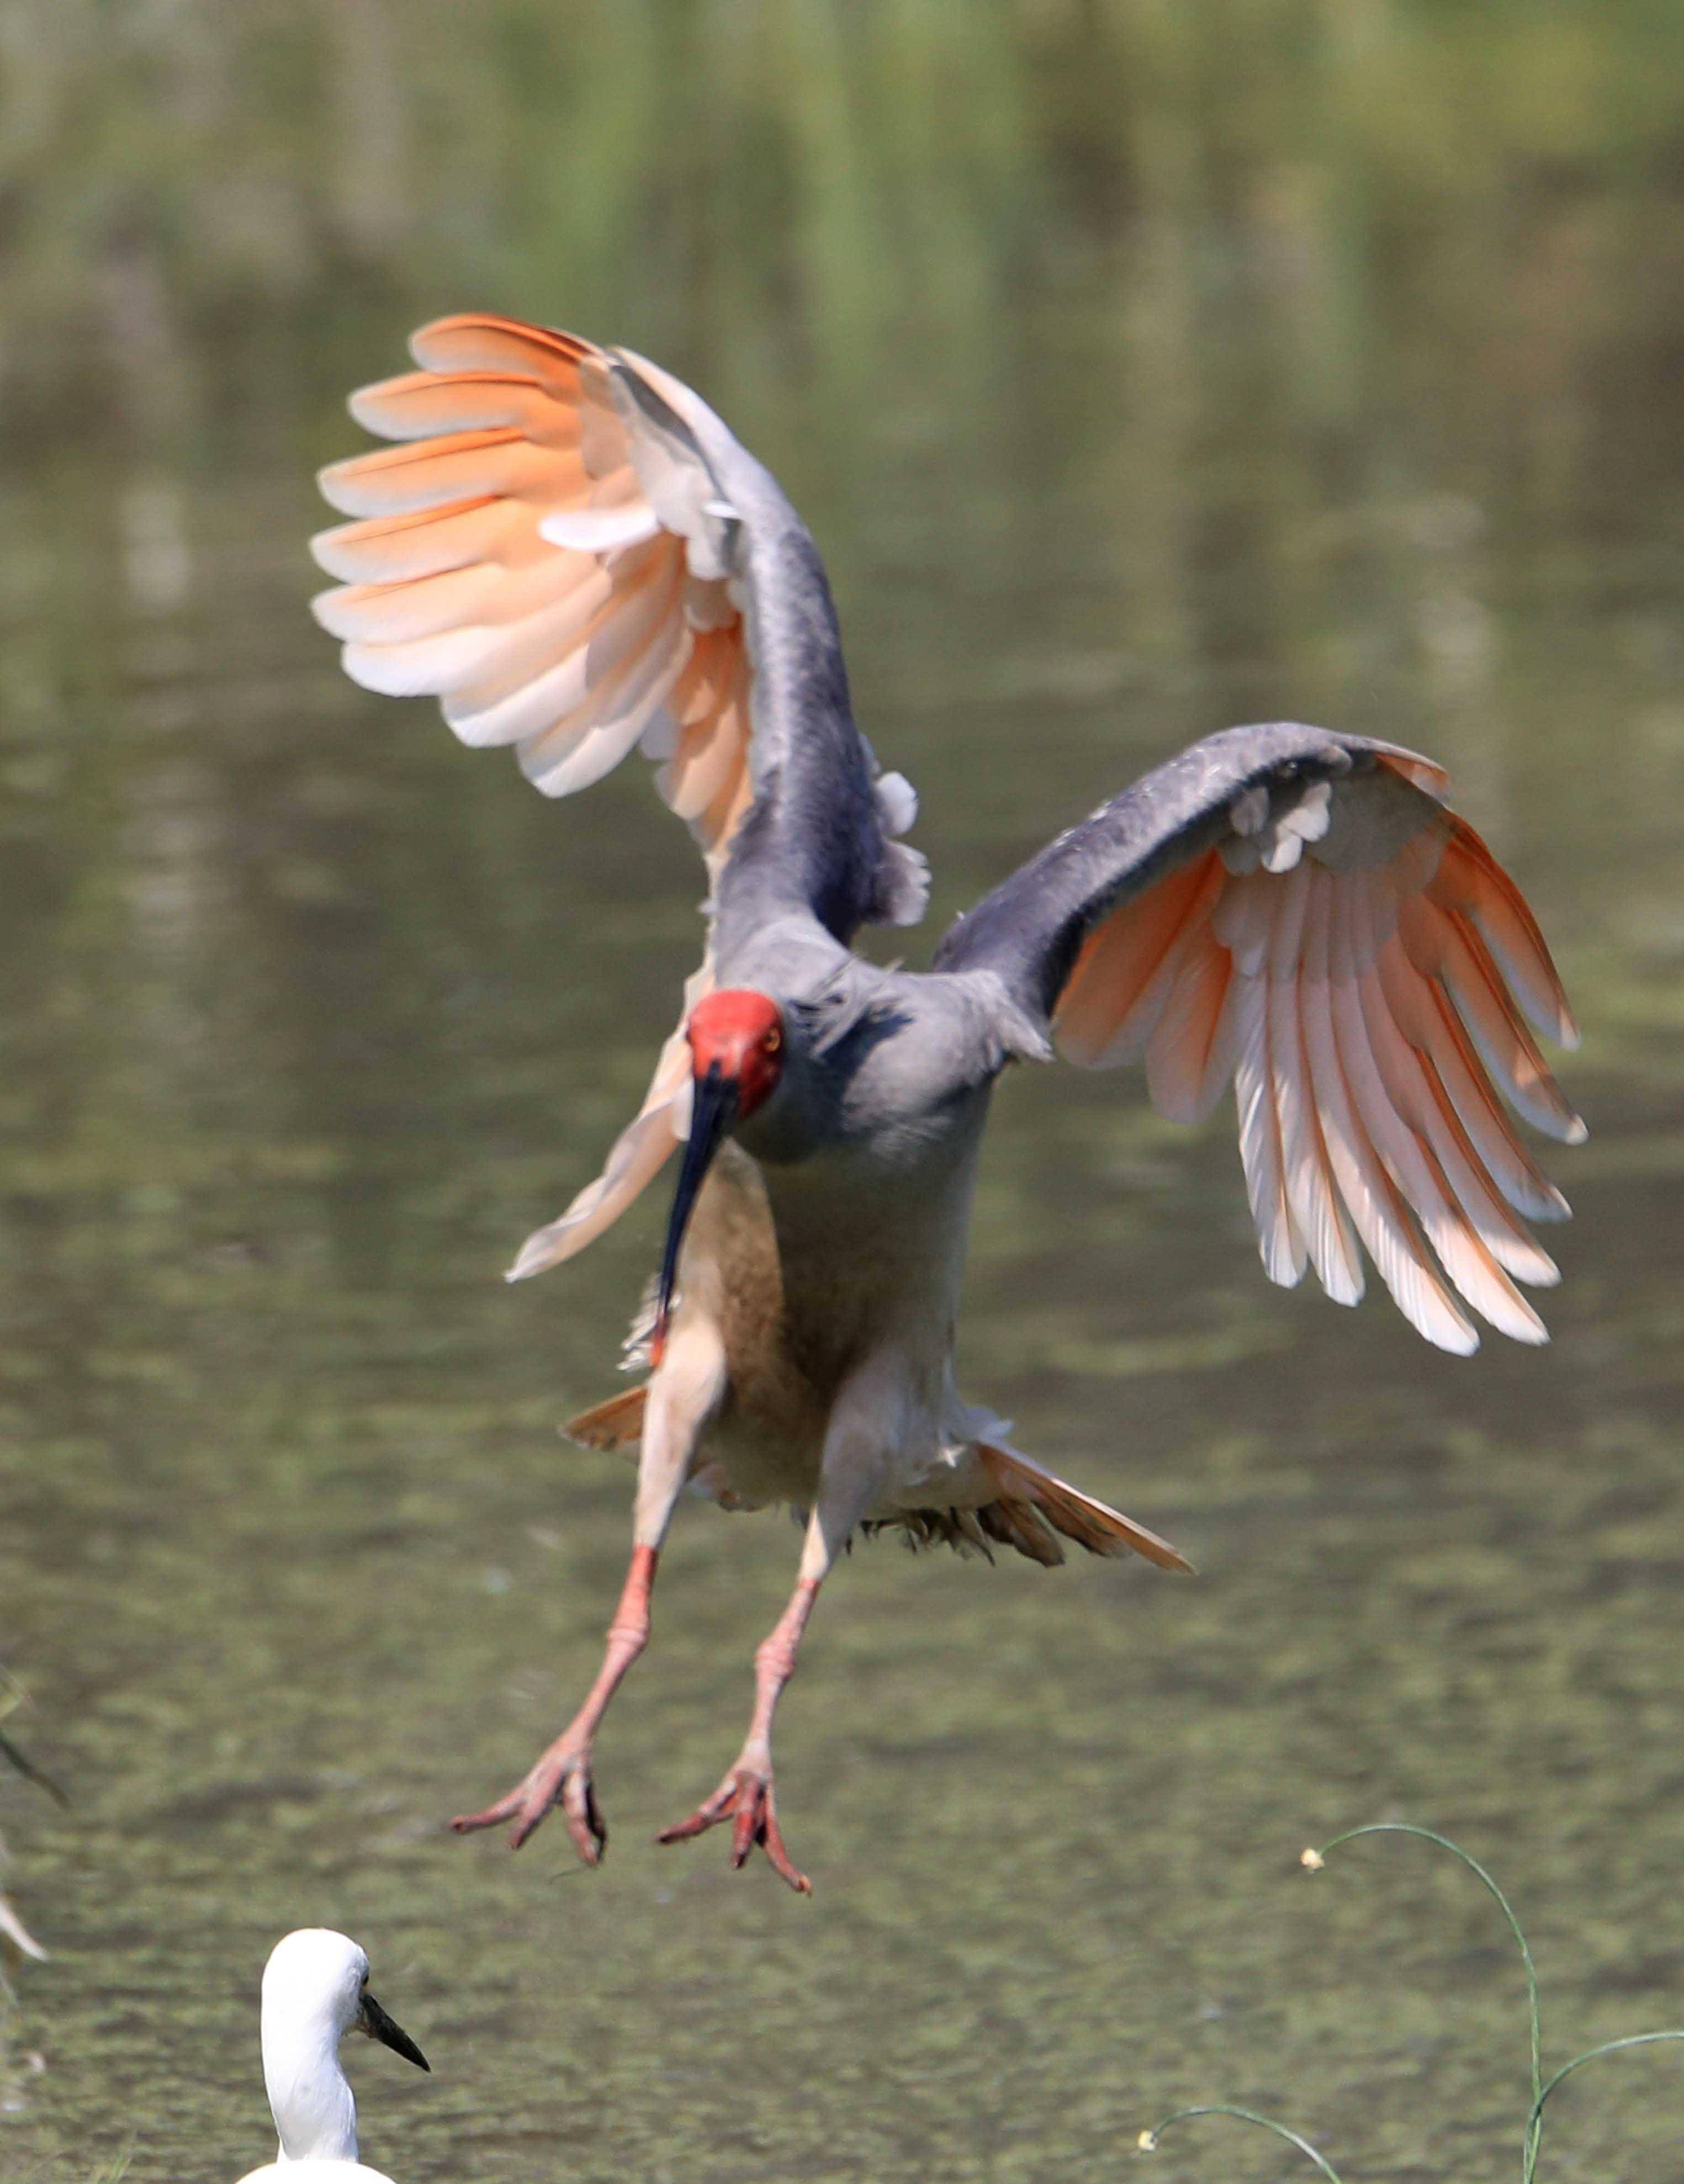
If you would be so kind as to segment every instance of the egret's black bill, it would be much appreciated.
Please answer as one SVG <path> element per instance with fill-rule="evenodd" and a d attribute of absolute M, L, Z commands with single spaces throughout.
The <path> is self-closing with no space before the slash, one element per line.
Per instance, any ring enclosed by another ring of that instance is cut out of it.
<path fill-rule="evenodd" d="M 430 2066 L 416 2043 L 402 2030 L 371 1994 L 364 1991 L 359 2020 L 363 2031 L 430 2075 Z"/>
<path fill-rule="evenodd" d="M 661 1273 L 655 1323 L 651 1342 L 651 1362 L 658 1366 L 662 1354 L 683 1241 L 700 1189 L 720 1143 L 735 1117 L 740 1090 L 734 1078 L 727 1078 L 715 1061 L 694 1084 L 690 1128 L 669 1220 Z"/>

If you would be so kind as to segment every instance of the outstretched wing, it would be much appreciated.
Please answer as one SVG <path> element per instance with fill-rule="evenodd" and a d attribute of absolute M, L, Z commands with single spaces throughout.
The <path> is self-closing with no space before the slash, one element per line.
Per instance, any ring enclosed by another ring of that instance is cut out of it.
<path fill-rule="evenodd" d="M 392 695 L 438 694 L 449 726 L 466 744 L 512 745 L 524 772 L 544 794 L 562 797 L 596 782 L 636 747 L 656 764 L 659 792 L 697 837 L 723 935 L 779 914 L 810 917 L 841 941 L 865 920 L 913 922 L 923 909 L 923 861 L 890 838 L 910 825 L 917 806 L 908 785 L 879 770 L 851 720 L 834 612 L 817 549 L 775 483 L 694 393 L 640 357 L 498 316 L 464 315 L 436 321 L 411 338 L 418 370 L 362 390 L 349 400 L 356 421 L 399 445 L 332 465 L 320 477 L 324 496 L 354 521 L 318 535 L 311 550 L 339 585 L 313 603 L 355 682 Z M 678 1034 L 664 1050 L 643 1110 L 614 1146 L 602 1176 L 522 1248 L 510 1278 L 533 1273 L 575 1253 L 616 1218 L 686 1134 L 689 1069 Z M 706 957 L 685 991 L 685 1013 L 714 981 L 713 933 Z"/>
<path fill-rule="evenodd" d="M 1231 729 L 1192 746 L 1060 837 L 955 925 L 937 952 L 938 969 L 994 971 L 1071 1061 L 1099 1068 L 1144 1059 L 1153 1104 L 1170 1119 L 1200 1119 L 1234 1081 L 1246 1184 L 1265 1269 L 1276 1283 L 1295 1284 L 1310 1263 L 1334 1300 L 1354 1305 L 1364 1289 L 1359 1241 L 1407 1318 L 1433 1344 L 1465 1355 L 1478 1346 L 1466 1306 L 1519 1341 L 1542 1342 L 1546 1330 L 1515 1284 L 1553 1284 L 1559 1273 L 1519 1217 L 1563 1219 L 1567 1204 L 1530 1158 L 1497 1095 L 1542 1132 L 1572 1144 L 1586 1134 L 1554 1082 L 1532 1033 L 1574 1046 L 1578 1034 L 1546 945 L 1518 890 L 1473 829 L 1442 804 L 1447 777 L 1430 761 L 1387 745 L 1292 723 Z"/>

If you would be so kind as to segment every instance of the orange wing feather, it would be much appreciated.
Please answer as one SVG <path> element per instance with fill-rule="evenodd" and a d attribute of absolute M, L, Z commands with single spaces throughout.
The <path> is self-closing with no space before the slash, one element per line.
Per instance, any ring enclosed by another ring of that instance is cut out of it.
<path fill-rule="evenodd" d="M 319 620 L 344 642 L 347 671 L 365 686 L 393 694 L 436 693 L 458 738 L 469 744 L 511 743 L 536 785 L 556 795 L 585 787 L 638 746 L 656 764 L 659 792 L 689 826 L 716 872 L 750 800 L 750 671 L 741 611 L 724 577 L 693 568 L 690 539 L 664 526 L 640 484 L 635 431 L 613 398 L 610 365 L 641 375 L 679 412 L 694 399 L 666 376 L 566 335 L 488 315 L 465 315 L 423 327 L 410 343 L 419 369 L 359 392 L 349 404 L 360 423 L 399 444 L 332 465 L 321 477 L 326 498 L 353 519 L 313 541 L 316 559 L 341 583 L 315 603 Z M 643 1108 L 613 1149 L 603 1173 L 560 1217 L 527 1240 L 512 1272 L 523 1277 L 572 1256 L 608 1225 L 656 1172 L 684 1133 L 688 1069 L 681 1036 L 665 1048 Z M 707 961 L 686 988 L 686 1012 L 713 982 Z M 698 476 L 697 507 L 711 489 Z"/>
<path fill-rule="evenodd" d="M 1525 1152 L 1502 1100 L 1546 1134 L 1575 1143 L 1585 1129 L 1556 1085 L 1533 1032 L 1574 1045 L 1577 1030 L 1544 939 L 1518 889 L 1472 827 L 1436 803 L 1444 777 L 1428 762 L 1388 750 L 1373 768 L 1331 785 L 1330 801 L 1313 809 L 1283 789 L 1279 809 L 1235 811 L 1235 837 L 1199 855 L 1101 922 L 1085 943 L 1054 1017 L 1060 1051 L 1092 1067 L 1145 1056 L 1153 1103 L 1173 1119 L 1202 1114 L 1230 1077 L 1237 1086 L 1243 1165 L 1263 1261 L 1272 1279 L 1291 1284 L 1312 1263 L 1330 1296 L 1353 1304 L 1363 1291 L 1358 1239 L 1406 1316 L 1436 1345 L 1464 1353 L 1478 1346 L 1470 1310 L 1520 1341 L 1543 1341 L 1546 1330 L 1515 1284 L 1549 1284 L 1558 1272 L 1517 1217 L 1561 1218 L 1566 1205 Z"/>

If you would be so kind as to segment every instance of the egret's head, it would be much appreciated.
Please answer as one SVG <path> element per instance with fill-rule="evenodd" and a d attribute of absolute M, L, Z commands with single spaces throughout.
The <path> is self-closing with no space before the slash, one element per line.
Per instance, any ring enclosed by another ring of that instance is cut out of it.
<path fill-rule="evenodd" d="M 740 988 L 716 990 L 698 1002 L 684 1027 L 692 1055 L 693 1089 L 690 1131 L 668 1223 L 651 1351 L 654 1363 L 661 1360 L 683 1240 L 698 1193 L 720 1143 L 734 1123 L 751 1117 L 775 1091 L 784 1066 L 787 1029 L 778 1002 L 757 989 Z"/>
<path fill-rule="evenodd" d="M 287 1935 L 271 1951 L 262 1979 L 262 2012 L 266 2032 L 281 2026 L 325 2026 L 335 2039 L 354 2028 L 387 2045 L 424 2070 L 431 2069 L 416 2044 L 398 2026 L 369 1992 L 369 1961 L 365 1951 L 348 1936 L 329 1929 L 303 1929 Z"/>

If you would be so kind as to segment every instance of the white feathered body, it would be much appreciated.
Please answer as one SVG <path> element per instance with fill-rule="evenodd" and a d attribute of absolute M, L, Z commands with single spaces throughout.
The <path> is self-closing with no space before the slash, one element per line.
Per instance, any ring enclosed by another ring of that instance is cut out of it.
<path fill-rule="evenodd" d="M 393 2184 L 388 2176 L 356 2160 L 309 2159 L 294 2162 L 276 2161 L 248 2173 L 238 2184 Z"/>

